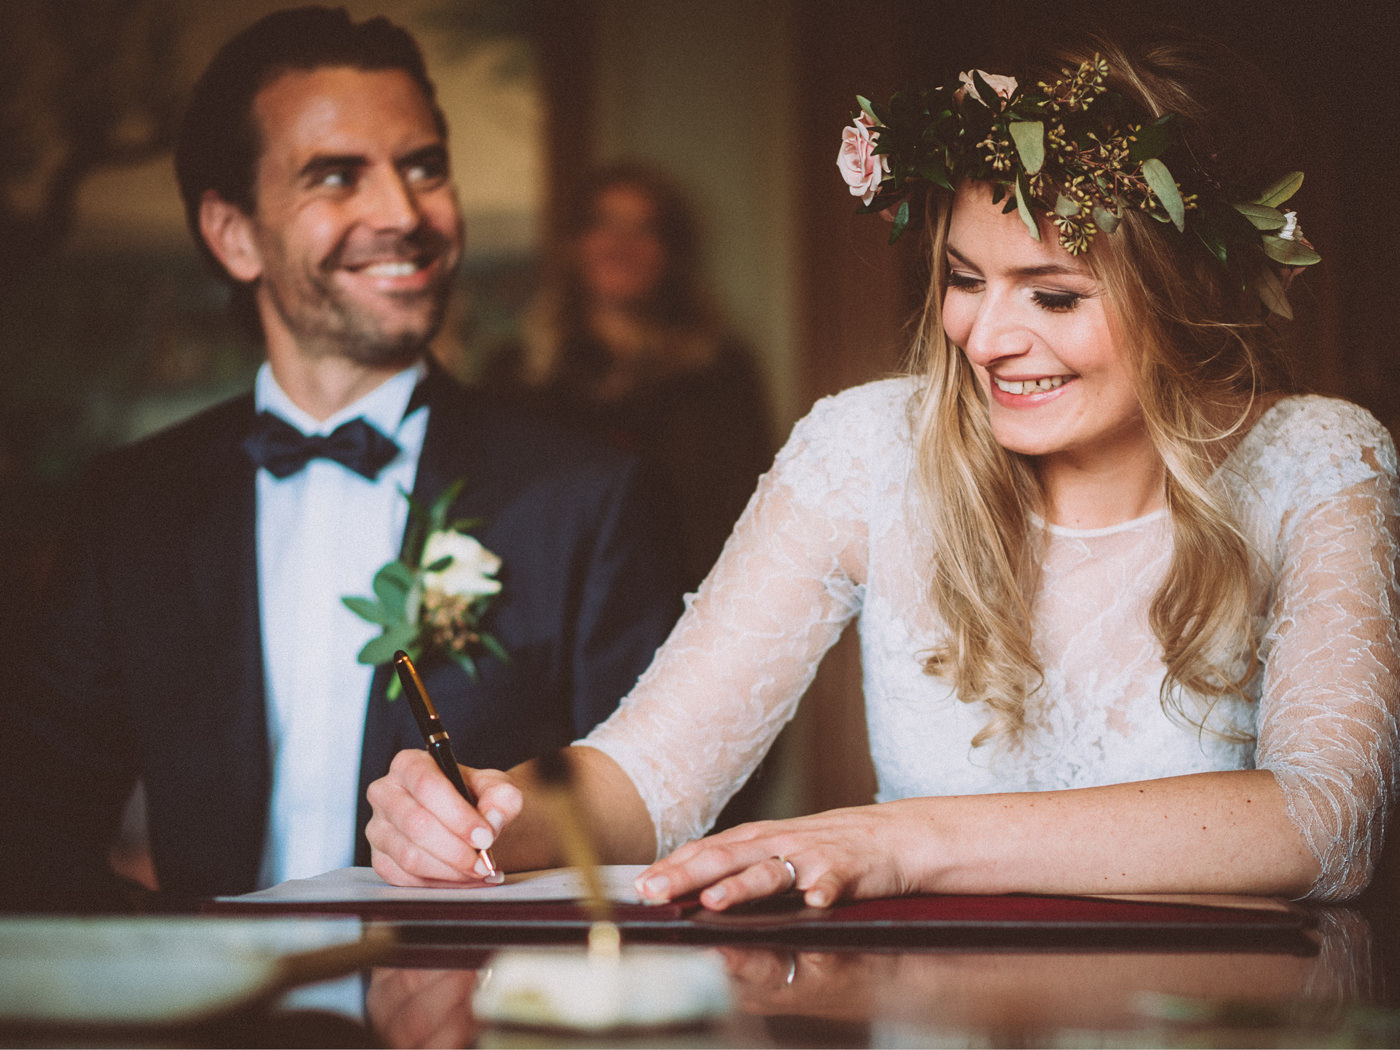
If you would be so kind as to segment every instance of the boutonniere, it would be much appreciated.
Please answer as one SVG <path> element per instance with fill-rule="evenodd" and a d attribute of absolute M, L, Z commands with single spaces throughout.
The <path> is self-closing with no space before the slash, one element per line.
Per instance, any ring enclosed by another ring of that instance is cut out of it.
<path fill-rule="evenodd" d="M 409 522 L 403 556 L 379 568 L 372 583 L 373 597 L 344 596 L 341 601 L 362 619 L 382 627 L 382 633 L 364 646 L 357 657 L 359 663 L 377 665 L 391 662 L 396 651 L 405 650 L 416 663 L 432 653 L 454 660 L 474 681 L 478 674 L 476 660 L 484 653 L 506 662 L 509 656 L 499 642 L 479 626 L 502 585 L 496 577 L 502 561 L 467 532 L 481 523 L 473 518 L 447 522 L 447 514 L 464 484 L 459 479 L 427 506 L 405 491 L 409 506 Z M 388 697 L 395 700 L 401 690 L 397 677 L 390 677 Z"/>

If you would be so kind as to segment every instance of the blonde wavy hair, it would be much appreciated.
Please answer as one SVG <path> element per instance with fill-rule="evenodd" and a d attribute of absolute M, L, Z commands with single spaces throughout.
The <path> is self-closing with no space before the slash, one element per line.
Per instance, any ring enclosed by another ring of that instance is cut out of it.
<path fill-rule="evenodd" d="M 1130 351 L 1145 426 L 1162 464 L 1174 542 L 1170 569 L 1149 610 L 1150 623 L 1167 667 L 1160 700 L 1169 716 L 1202 729 L 1216 700 L 1240 695 L 1257 670 L 1250 549 L 1231 510 L 1210 480 L 1213 470 L 1269 400 L 1287 387 L 1277 332 L 1240 269 L 1228 275 L 1202 244 L 1141 214 L 1128 213 L 1114 234 L 1097 236 L 1086 262 L 1107 293 L 1112 328 Z M 1015 737 L 1024 726 L 1026 701 L 1041 685 L 1042 671 L 1032 642 L 1031 609 L 1038 586 L 1040 554 L 1030 516 L 1040 508 L 1041 494 L 1030 459 L 1003 449 L 993 437 L 982 392 L 964 355 L 943 332 L 942 301 L 948 283 L 944 252 L 953 196 L 935 190 L 926 211 L 932 273 L 909 369 L 926 381 L 913 412 L 920 488 L 932 541 L 931 595 L 949 634 L 925 654 L 926 671 L 952 680 L 962 701 L 986 704 L 992 716 L 972 743 Z M 1110 89 L 1128 96 L 1153 117 L 1170 110 L 1183 115 L 1187 147 L 1239 185 L 1264 184 L 1282 172 L 1255 142 L 1278 128 L 1258 124 L 1274 108 L 1261 76 L 1219 45 L 1192 37 L 1155 35 L 1140 47 L 1090 35 L 1077 46 L 1058 48 L 1016 71 L 1028 81 L 1044 80 L 1099 53 L 1110 63 Z M 1204 710 L 1184 704 L 1185 692 L 1204 700 Z M 1240 736 L 1236 729 L 1211 725 L 1212 734 Z"/>

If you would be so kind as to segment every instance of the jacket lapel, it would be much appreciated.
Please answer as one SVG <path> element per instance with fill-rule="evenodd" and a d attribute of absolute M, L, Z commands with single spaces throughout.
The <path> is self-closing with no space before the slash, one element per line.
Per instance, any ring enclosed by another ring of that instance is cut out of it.
<path fill-rule="evenodd" d="M 445 488 L 463 476 L 473 438 L 467 412 L 462 408 L 460 388 L 436 365 L 430 362 L 428 373 L 414 397 L 427 403 L 430 414 L 414 483 L 413 497 L 422 504 L 431 503 Z M 400 750 L 423 747 L 423 741 L 406 703 L 401 698 L 390 702 L 386 693 L 394 671 L 386 664 L 375 669 L 367 711 L 360 776 L 355 864 L 369 864 L 369 847 L 363 833 L 371 812 L 366 795 L 369 783 L 385 774 L 394 755 Z M 421 668 L 428 691 L 440 708 L 466 702 L 472 685 L 455 667 L 434 664 Z M 471 481 L 468 477 L 462 503 L 467 504 Z"/>

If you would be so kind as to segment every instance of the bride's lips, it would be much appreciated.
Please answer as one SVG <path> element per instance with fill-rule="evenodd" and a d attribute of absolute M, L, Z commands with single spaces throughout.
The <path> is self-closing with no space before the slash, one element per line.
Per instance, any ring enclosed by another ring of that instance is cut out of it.
<path fill-rule="evenodd" d="M 1010 377 L 989 375 L 988 387 L 991 398 L 1001 405 L 1012 408 L 1037 406 L 1058 398 L 1065 389 L 1077 379 L 1075 375 L 1032 376 Z"/>

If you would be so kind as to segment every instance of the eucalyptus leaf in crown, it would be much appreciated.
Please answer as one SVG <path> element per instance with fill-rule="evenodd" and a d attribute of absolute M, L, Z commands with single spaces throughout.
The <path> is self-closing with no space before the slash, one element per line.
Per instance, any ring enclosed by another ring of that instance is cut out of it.
<path fill-rule="evenodd" d="M 1296 214 L 1279 209 L 1302 184 L 1302 173 L 1290 171 L 1256 198 L 1232 197 L 1226 187 L 1215 192 L 1209 176 L 1193 180 L 1202 192 L 1184 192 L 1166 161 L 1178 157 L 1178 117 L 1170 112 L 1152 121 L 1135 112 L 1131 101 L 1107 88 L 1108 63 L 1098 56 L 1074 69 L 1064 69 L 1057 80 L 1026 89 L 1012 77 L 971 70 L 944 86 L 898 93 L 882 106 L 858 95 L 859 110 L 845 131 L 837 163 L 862 212 L 891 212 L 891 243 L 905 231 L 910 220 L 909 185 L 921 181 L 951 190 L 964 178 L 990 183 L 995 201 L 1018 213 L 1033 237 L 1040 239 L 1037 211 L 1051 219 L 1062 247 L 1075 256 L 1086 252 L 1098 232 L 1113 233 L 1127 209 L 1138 210 L 1184 233 L 1189 227 L 1227 269 L 1241 250 L 1259 250 L 1282 267 L 1307 266 L 1320 258 L 1297 230 Z M 1280 281 L 1258 290 L 1270 309 L 1287 314 Z"/>

